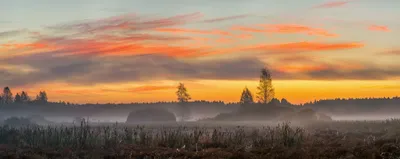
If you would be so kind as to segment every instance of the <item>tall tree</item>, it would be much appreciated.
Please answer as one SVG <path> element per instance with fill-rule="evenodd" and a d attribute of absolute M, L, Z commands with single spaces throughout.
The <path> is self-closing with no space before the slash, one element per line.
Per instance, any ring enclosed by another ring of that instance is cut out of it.
<path fill-rule="evenodd" d="M 26 92 L 24 91 L 22 91 L 21 94 L 21 101 L 22 103 L 26 103 L 30 102 L 31 99 L 30 98 Z"/>
<path fill-rule="evenodd" d="M 6 87 L 3 89 L 2 100 L 4 104 L 9 104 L 13 103 L 13 95 L 9 87 Z"/>
<path fill-rule="evenodd" d="M 179 86 L 176 88 L 178 89 L 176 93 L 178 101 L 179 101 L 179 109 L 177 113 L 177 116 L 181 118 L 178 118 L 179 121 L 184 121 L 189 119 L 191 114 L 190 109 L 186 104 L 191 98 L 187 91 L 187 90 L 183 83 L 179 83 Z"/>
<path fill-rule="evenodd" d="M 15 103 L 19 104 L 22 103 L 22 100 L 20 95 L 19 94 L 18 92 L 15 97 L 14 102 Z"/>
<path fill-rule="evenodd" d="M 44 91 L 40 91 L 39 95 L 36 96 L 36 102 L 40 103 L 41 104 L 46 104 L 48 101 L 47 93 Z"/>
<path fill-rule="evenodd" d="M 259 86 L 256 88 L 258 89 L 257 96 L 258 102 L 261 103 L 265 104 L 270 102 L 274 97 L 275 93 L 274 94 L 274 89 L 272 84 L 272 80 L 270 71 L 266 68 L 263 68 L 261 71 Z"/>
<path fill-rule="evenodd" d="M 187 90 L 183 83 L 179 83 L 179 86 L 176 88 L 178 89 L 176 93 L 178 101 L 181 103 L 185 103 L 189 101 L 191 98 L 187 91 Z"/>
<path fill-rule="evenodd" d="M 249 89 L 246 87 L 245 87 L 242 93 L 240 101 L 240 104 L 249 104 L 254 103 L 253 98 L 253 96 Z"/>

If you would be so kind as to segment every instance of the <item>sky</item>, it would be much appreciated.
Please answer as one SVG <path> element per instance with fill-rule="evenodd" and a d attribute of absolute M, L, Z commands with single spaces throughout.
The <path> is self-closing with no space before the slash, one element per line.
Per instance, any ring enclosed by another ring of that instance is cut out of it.
<path fill-rule="evenodd" d="M 271 71 L 277 98 L 285 98 L 294 103 L 302 103 L 318 99 L 335 98 L 351 98 L 400 96 L 400 44 L 398 40 L 400 33 L 400 0 L 304 0 L 300 1 L 278 0 L 189 0 L 70 0 L 66 1 L 56 0 L 1 0 L 0 5 L 0 63 L 0 87 L 10 86 L 14 94 L 24 90 L 34 97 L 40 90 L 46 90 L 51 101 L 67 101 L 77 103 L 87 103 L 176 101 L 175 93 L 178 83 L 183 82 L 194 100 L 222 100 L 228 102 L 237 102 L 244 87 L 248 87 L 255 94 L 261 68 L 267 67 Z"/>

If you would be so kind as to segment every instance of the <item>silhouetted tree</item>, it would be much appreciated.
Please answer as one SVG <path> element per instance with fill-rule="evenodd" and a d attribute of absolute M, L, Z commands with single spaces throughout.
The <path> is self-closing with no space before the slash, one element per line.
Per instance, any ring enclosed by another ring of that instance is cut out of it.
<path fill-rule="evenodd" d="M 281 100 L 281 104 L 287 106 L 292 105 L 287 99 L 283 98 Z"/>
<path fill-rule="evenodd" d="M 183 121 L 187 120 L 190 116 L 190 110 L 188 106 L 186 104 L 191 98 L 187 91 L 187 90 L 183 83 L 179 83 L 179 86 L 176 88 L 178 89 L 176 93 L 179 104 L 179 108 L 180 108 L 177 115 L 181 117 L 182 118 L 178 120 L 183 120 Z"/>
<path fill-rule="evenodd" d="M 240 101 L 240 104 L 249 104 L 254 103 L 253 98 L 253 96 L 249 89 L 246 87 L 245 87 L 242 93 Z"/>
<path fill-rule="evenodd" d="M 261 71 L 259 86 L 256 88 L 258 89 L 257 96 L 258 102 L 261 103 L 265 104 L 271 101 L 274 97 L 275 93 L 274 94 L 274 89 L 272 84 L 272 80 L 270 71 L 266 68 L 263 68 Z"/>
<path fill-rule="evenodd" d="M 273 98 L 270 102 L 271 104 L 276 105 L 280 105 L 281 103 L 280 102 L 277 98 Z"/>
<path fill-rule="evenodd" d="M 183 83 L 179 83 L 179 86 L 176 88 L 178 89 L 176 93 L 178 101 L 181 103 L 187 103 L 191 98 L 187 91 L 187 90 Z"/>
<path fill-rule="evenodd" d="M 36 102 L 42 104 L 46 104 L 48 102 L 48 98 L 46 92 L 44 91 L 40 91 L 39 95 L 36 96 Z"/>
<path fill-rule="evenodd" d="M 22 103 L 21 97 L 18 92 L 15 97 L 14 102 L 18 104 Z"/>
<path fill-rule="evenodd" d="M 13 103 L 13 95 L 9 87 L 5 87 L 3 90 L 2 98 L 2 102 L 5 104 L 9 104 Z"/>
<path fill-rule="evenodd" d="M 26 92 L 24 91 L 22 91 L 21 95 L 21 99 L 22 103 L 26 103 L 30 102 L 31 99 L 30 98 Z"/>

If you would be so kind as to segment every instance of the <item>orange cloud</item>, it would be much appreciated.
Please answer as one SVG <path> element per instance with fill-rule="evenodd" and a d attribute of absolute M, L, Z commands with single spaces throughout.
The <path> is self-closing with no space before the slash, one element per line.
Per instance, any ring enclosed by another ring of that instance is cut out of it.
<path fill-rule="evenodd" d="M 294 24 L 277 24 L 275 25 L 260 25 L 264 27 L 266 27 L 265 28 L 267 32 L 278 33 L 305 33 L 309 35 L 316 35 L 320 36 L 333 37 L 338 36 L 323 29 L 315 28 L 313 28 L 306 26 Z"/>
<path fill-rule="evenodd" d="M 46 46 L 45 44 L 37 43 L 10 43 L 8 44 L 2 44 L 0 45 L 2 48 L 9 49 L 16 49 L 31 48 L 39 49 L 41 48 L 45 48 Z"/>
<path fill-rule="evenodd" d="M 271 44 L 261 44 L 250 46 L 240 46 L 228 48 L 213 49 L 213 50 L 203 52 L 198 54 L 199 55 L 203 56 L 221 54 L 225 54 L 237 52 L 242 51 L 250 51 L 263 52 L 271 54 L 271 53 L 275 54 L 284 53 L 298 53 L 302 52 L 321 51 L 330 51 L 347 49 L 351 49 L 364 47 L 364 43 L 332 43 L 312 42 L 293 42 L 293 43 Z"/>
<path fill-rule="evenodd" d="M 279 24 L 271 25 L 261 24 L 257 26 L 262 26 L 263 28 L 264 29 L 260 29 L 248 27 L 236 26 L 232 27 L 232 30 L 237 30 L 247 32 L 256 32 L 275 33 L 305 33 L 309 35 L 315 35 L 329 37 L 334 37 L 338 35 L 329 32 L 323 29 L 315 28 L 310 27 L 301 25 L 293 24 Z"/>
<path fill-rule="evenodd" d="M 251 39 L 253 36 L 250 34 L 241 34 L 235 37 L 238 37 L 236 38 L 243 39 Z"/>
<path fill-rule="evenodd" d="M 218 38 L 216 41 L 216 42 L 221 43 L 228 43 L 233 42 L 233 39 L 223 38 Z"/>
<path fill-rule="evenodd" d="M 252 28 L 250 27 L 236 26 L 235 26 L 230 29 L 235 30 L 236 30 L 248 32 L 267 32 L 265 30 Z"/>
<path fill-rule="evenodd" d="M 370 25 L 368 29 L 372 31 L 377 31 L 388 32 L 391 30 L 386 26 L 374 25 Z"/>
<path fill-rule="evenodd" d="M 37 49 L 43 49 L 48 52 L 51 51 L 56 52 L 59 54 L 64 54 L 68 55 L 73 54 L 81 54 L 104 55 L 132 55 L 155 54 L 162 54 L 174 57 L 185 57 L 198 56 L 197 52 L 198 53 L 206 51 L 210 47 L 203 45 L 195 45 L 175 46 L 168 43 L 143 43 L 139 40 L 143 37 L 139 37 L 136 41 L 129 40 L 122 38 L 109 39 L 105 40 L 99 39 L 100 40 L 86 39 L 77 39 L 55 38 L 43 39 L 31 44 L 20 44 L 6 45 L 7 47 L 18 48 L 25 48 L 29 47 L 30 51 L 39 53 Z"/>
<path fill-rule="evenodd" d="M 364 46 L 364 44 L 360 43 L 329 43 L 309 42 L 296 42 L 292 43 L 278 44 L 266 45 L 262 45 L 254 46 L 247 49 L 253 50 L 266 51 L 287 52 L 309 51 L 323 51 L 336 50 L 347 49 L 360 48 Z"/>
<path fill-rule="evenodd" d="M 191 29 L 175 28 L 158 28 L 154 30 L 161 32 L 176 33 L 188 33 L 203 34 L 220 35 L 225 35 L 223 36 L 232 35 L 228 32 L 219 30 L 201 30 Z"/>

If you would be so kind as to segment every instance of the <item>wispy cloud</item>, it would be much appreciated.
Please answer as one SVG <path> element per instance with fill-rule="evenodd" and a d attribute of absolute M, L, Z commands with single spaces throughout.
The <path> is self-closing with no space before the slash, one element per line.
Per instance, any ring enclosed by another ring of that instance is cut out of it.
<path fill-rule="evenodd" d="M 375 25 L 370 25 L 368 29 L 372 31 L 379 31 L 386 32 L 390 32 L 390 30 L 387 26 Z"/>
<path fill-rule="evenodd" d="M 330 51 L 334 50 L 351 49 L 364 47 L 364 45 L 365 44 L 352 42 L 348 43 L 332 43 L 312 42 L 294 42 L 292 43 L 277 44 L 257 45 L 256 45 L 246 49 L 253 50 L 263 51 L 270 52 L 276 52 L 280 53 L 289 52 L 287 53 L 294 52 L 299 52 L 320 51 Z"/>
<path fill-rule="evenodd" d="M 334 34 L 327 31 L 323 29 L 318 28 L 314 28 L 302 25 L 294 24 L 278 24 L 276 25 L 260 25 L 263 26 L 268 32 L 279 33 L 304 33 L 310 35 L 316 35 L 320 36 L 333 37 L 337 36 L 337 34 Z"/>
<path fill-rule="evenodd" d="M 352 1 L 350 0 L 339 0 L 341 1 L 336 0 L 335 1 L 331 1 L 312 7 L 315 8 L 331 8 L 340 7 L 345 5 L 349 3 L 350 2 Z"/>
<path fill-rule="evenodd" d="M 230 16 L 217 18 L 204 20 L 203 22 L 208 23 L 220 22 L 230 20 L 232 20 L 246 18 L 252 15 L 245 14 L 243 15 Z"/>
<path fill-rule="evenodd" d="M 0 32 L 0 39 L 12 36 L 15 36 L 24 32 L 26 31 L 24 30 L 10 30 L 12 31 L 8 31 Z"/>
<path fill-rule="evenodd" d="M 232 34 L 230 33 L 225 31 L 219 30 L 204 30 L 192 29 L 176 28 L 159 28 L 155 30 L 160 32 L 175 33 L 184 33 L 201 34 L 205 34 L 216 35 L 220 35 L 227 36 Z"/>
<path fill-rule="evenodd" d="M 281 72 L 291 73 L 292 72 L 304 72 L 315 71 L 319 71 L 327 69 L 328 68 L 324 65 L 287 65 L 279 67 L 276 69 Z"/>
<path fill-rule="evenodd" d="M 180 15 L 178 15 L 166 18 L 155 18 L 141 17 L 135 14 L 127 14 L 108 18 L 104 19 L 86 22 L 82 22 L 74 24 L 57 25 L 48 28 L 54 29 L 61 30 L 78 30 L 80 34 L 85 33 L 96 33 L 108 31 L 134 31 L 149 30 L 162 27 L 167 27 L 185 24 L 191 22 L 204 16 L 200 13 L 197 12 L 195 13 Z"/>
<path fill-rule="evenodd" d="M 387 51 L 379 53 L 379 54 L 384 55 L 400 55 L 400 48 L 399 50 L 393 49 L 388 51 Z"/>
<path fill-rule="evenodd" d="M 232 30 L 237 30 L 246 32 L 263 33 L 275 33 L 288 34 L 301 33 L 309 35 L 313 35 L 329 37 L 333 37 L 337 36 L 337 34 L 331 33 L 323 29 L 318 28 L 314 28 L 302 25 L 294 24 L 260 24 L 259 23 L 258 28 L 254 27 L 250 27 L 236 26 L 232 27 Z"/>

